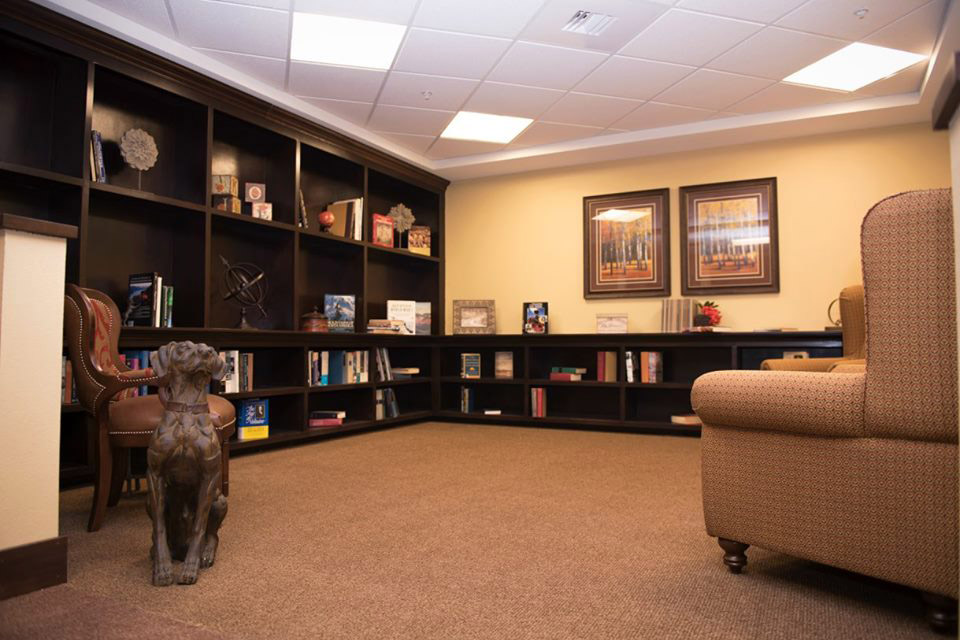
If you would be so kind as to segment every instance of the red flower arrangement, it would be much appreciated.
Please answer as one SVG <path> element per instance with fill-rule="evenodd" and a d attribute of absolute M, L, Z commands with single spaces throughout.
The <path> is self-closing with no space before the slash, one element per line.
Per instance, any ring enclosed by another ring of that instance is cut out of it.
<path fill-rule="evenodd" d="M 722 315 L 717 304 L 711 301 L 707 301 L 698 305 L 698 313 L 709 318 L 709 326 L 715 326 L 719 324 L 722 318 Z"/>

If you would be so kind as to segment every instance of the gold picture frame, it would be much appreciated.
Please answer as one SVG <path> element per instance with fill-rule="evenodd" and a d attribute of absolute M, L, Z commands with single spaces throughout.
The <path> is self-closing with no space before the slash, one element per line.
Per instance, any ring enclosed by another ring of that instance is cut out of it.
<path fill-rule="evenodd" d="M 495 300 L 453 300 L 453 334 L 496 334 Z"/>

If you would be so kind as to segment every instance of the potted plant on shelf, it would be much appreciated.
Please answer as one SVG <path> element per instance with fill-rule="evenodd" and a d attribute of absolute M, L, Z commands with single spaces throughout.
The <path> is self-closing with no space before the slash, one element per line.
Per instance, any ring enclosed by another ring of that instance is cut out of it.
<path fill-rule="evenodd" d="M 693 323 L 695 327 L 703 327 L 707 328 L 719 325 L 722 315 L 717 304 L 711 301 L 702 302 L 697 304 L 697 314 L 695 315 Z"/>

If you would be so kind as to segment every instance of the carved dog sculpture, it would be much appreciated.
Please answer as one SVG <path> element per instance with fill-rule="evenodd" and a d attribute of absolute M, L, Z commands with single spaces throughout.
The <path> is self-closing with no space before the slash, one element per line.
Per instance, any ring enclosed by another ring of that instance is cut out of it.
<path fill-rule="evenodd" d="M 147 510 L 153 525 L 151 556 L 153 561 L 152 582 L 156 587 L 173 584 L 172 558 L 183 561 L 177 583 L 192 584 L 197 580 L 199 568 L 213 565 L 219 540 L 218 531 L 227 511 L 227 499 L 221 493 L 221 443 L 210 417 L 206 389 L 211 378 L 219 380 L 225 374 L 226 364 L 211 347 L 186 341 L 169 343 L 151 354 L 152 369 L 162 379 L 159 396 L 165 410 L 161 420 L 150 441 L 147 453 L 149 498 Z"/>

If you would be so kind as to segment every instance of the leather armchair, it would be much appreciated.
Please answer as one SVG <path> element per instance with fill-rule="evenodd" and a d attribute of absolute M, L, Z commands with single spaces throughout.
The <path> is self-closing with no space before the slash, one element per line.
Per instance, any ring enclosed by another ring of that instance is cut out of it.
<path fill-rule="evenodd" d="M 764 371 L 712 372 L 695 380 L 691 405 L 702 420 L 702 478 L 704 515 L 708 534 L 719 538 L 727 567 L 736 574 L 745 567 L 747 546 L 756 546 L 907 585 L 923 591 L 931 624 L 940 631 L 955 627 L 958 586 L 958 391 L 956 305 L 951 191 L 947 189 L 899 194 L 880 202 L 868 212 L 862 224 L 861 241 L 866 318 L 866 354 L 869 367 L 850 367 L 847 373 Z"/>
<path fill-rule="evenodd" d="M 826 372 L 833 371 L 840 365 L 865 365 L 865 343 L 866 335 L 863 286 L 858 284 L 846 287 L 840 292 L 839 305 L 842 326 L 843 356 L 838 358 L 768 359 L 761 363 L 761 370 Z M 844 367 L 841 372 L 854 370 Z"/>
<path fill-rule="evenodd" d="M 126 473 L 128 456 L 123 455 L 125 448 L 146 447 L 163 414 L 164 410 L 157 395 L 135 396 L 135 389 L 143 385 L 157 386 L 163 381 L 150 369 L 130 370 L 120 358 L 118 347 L 121 324 L 119 310 L 110 297 L 99 291 L 67 284 L 64 311 L 64 329 L 77 387 L 78 401 L 95 420 L 97 433 L 95 493 L 88 526 L 90 532 L 100 529 L 107 506 L 118 503 Z M 222 448 L 222 492 L 228 494 L 229 439 L 235 430 L 235 408 L 231 402 L 218 396 L 208 396 L 212 420 L 217 429 Z"/>

